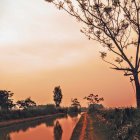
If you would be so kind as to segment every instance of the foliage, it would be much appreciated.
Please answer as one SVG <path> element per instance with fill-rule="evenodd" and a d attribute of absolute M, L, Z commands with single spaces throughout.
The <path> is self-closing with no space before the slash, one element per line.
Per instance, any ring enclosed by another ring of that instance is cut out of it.
<path fill-rule="evenodd" d="M 74 107 L 69 107 L 68 110 L 68 114 L 74 113 L 78 113 L 79 111 L 78 107 L 76 106 L 72 106 Z"/>
<path fill-rule="evenodd" d="M 71 105 L 72 107 L 76 107 L 81 108 L 80 102 L 79 102 L 77 98 L 73 98 L 75 99 L 71 99 Z"/>
<path fill-rule="evenodd" d="M 53 3 L 58 9 L 62 9 L 64 10 L 69 14 L 74 17 L 80 22 L 82 22 L 84 26 L 81 30 L 82 34 L 83 33 L 90 39 L 98 41 L 104 47 L 103 51 L 100 52 L 102 60 L 109 64 L 110 64 L 111 68 L 117 70 L 122 71 L 124 72 L 124 76 L 129 76 L 130 78 L 130 82 L 134 82 L 136 89 L 137 106 L 140 107 L 140 86 L 139 79 L 138 75 L 140 71 L 139 69 L 140 63 L 140 55 L 139 51 L 140 45 L 140 4 L 139 0 L 83 0 L 75 0 L 77 1 L 69 0 L 44 0 Z M 132 55 L 132 48 L 134 52 Z M 112 55 L 109 54 L 113 54 L 112 58 Z"/>
<path fill-rule="evenodd" d="M 66 113 L 66 108 L 62 108 L 58 110 L 58 109 L 55 108 L 55 105 L 45 105 L 47 106 L 41 108 L 39 107 L 38 109 L 37 105 L 35 108 L 29 108 L 22 110 L 13 110 L 6 112 L 8 111 L 2 110 L 0 112 L 0 121 L 10 120 L 19 119 L 33 117 L 45 115 L 50 115 L 60 113 L 66 114 L 67 112 Z"/>
<path fill-rule="evenodd" d="M 32 100 L 31 100 L 30 96 L 29 98 L 24 99 L 26 100 L 21 100 L 17 101 L 17 106 L 18 104 L 19 108 L 26 109 L 33 107 L 37 106 L 36 105 L 36 103 Z"/>
<path fill-rule="evenodd" d="M 104 99 L 103 98 L 99 98 L 99 96 L 97 95 L 91 94 L 88 96 L 83 98 L 86 99 L 88 101 L 89 105 L 92 104 L 97 104 L 102 101 L 104 101 Z"/>
<path fill-rule="evenodd" d="M 73 98 L 75 99 L 71 99 L 71 105 L 68 109 L 68 113 L 70 116 L 74 116 L 79 115 L 77 114 L 81 112 L 81 107 L 80 103 L 77 98 Z"/>
<path fill-rule="evenodd" d="M 13 101 L 12 97 L 14 93 L 11 93 L 11 91 L 1 90 L 0 91 L 0 106 L 1 110 L 9 110 L 13 107 L 16 105 L 13 103 Z"/>
<path fill-rule="evenodd" d="M 96 111 L 100 110 L 104 108 L 102 104 L 90 104 L 88 108 L 88 113 L 92 113 Z"/>
<path fill-rule="evenodd" d="M 108 138 L 106 139 L 110 140 L 114 140 L 118 139 L 125 140 L 140 139 L 140 119 L 139 121 L 140 114 L 140 110 L 133 108 L 115 108 L 117 109 L 99 110 L 97 114 L 94 115 L 93 119 L 97 118 L 95 119 L 96 123 L 92 125 L 96 126 L 94 127 L 96 128 L 103 132 Z M 96 124 L 97 122 L 97 126 Z"/>
<path fill-rule="evenodd" d="M 72 106 L 70 108 L 69 106 L 67 113 L 72 117 L 73 116 L 77 116 L 80 112 L 81 114 L 81 108 L 79 108 L 76 106 Z"/>
<path fill-rule="evenodd" d="M 58 87 L 55 87 L 53 92 L 54 94 L 53 98 L 54 96 L 54 101 L 56 105 L 56 107 L 59 107 L 62 100 L 62 96 L 63 98 L 62 93 L 60 86 L 56 86 Z"/>

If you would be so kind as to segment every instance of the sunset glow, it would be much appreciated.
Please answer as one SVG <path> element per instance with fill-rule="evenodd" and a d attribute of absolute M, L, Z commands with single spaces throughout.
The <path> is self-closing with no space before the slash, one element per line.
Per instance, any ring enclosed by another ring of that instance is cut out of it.
<path fill-rule="evenodd" d="M 70 105 L 71 98 L 78 98 L 82 105 L 86 106 L 88 104 L 82 99 L 87 95 L 91 93 L 96 93 L 105 98 L 104 105 L 108 107 L 131 106 L 135 106 L 135 94 L 132 86 L 128 78 L 123 76 L 123 73 L 109 69 L 109 65 L 101 60 L 99 52 L 101 48 L 97 42 L 88 40 L 84 35 L 80 33 L 80 24 L 73 18 L 64 12 L 57 9 L 52 5 L 47 3 L 43 0 L 2 0 L 0 7 L 0 78 L 1 76 L 0 87 L 2 89 L 10 90 L 15 93 L 14 96 L 15 100 L 23 99 L 30 96 L 39 104 L 43 104 L 52 103 L 54 87 L 60 85 L 62 90 L 63 96 L 62 106 L 66 106 Z"/>

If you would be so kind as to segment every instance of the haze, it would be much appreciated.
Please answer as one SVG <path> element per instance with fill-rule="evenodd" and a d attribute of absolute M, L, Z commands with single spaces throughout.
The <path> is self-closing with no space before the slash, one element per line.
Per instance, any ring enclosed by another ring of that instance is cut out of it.
<path fill-rule="evenodd" d="M 85 107 L 86 103 L 83 99 L 83 97 L 91 93 L 96 93 L 105 98 L 104 105 L 109 107 L 120 106 L 135 106 L 135 95 L 131 84 L 128 78 L 123 76 L 123 73 L 109 69 L 109 65 L 104 63 L 101 59 L 99 54 L 100 46 L 97 42 L 89 41 L 84 35 L 80 33 L 80 25 L 76 20 L 64 12 L 57 9 L 54 6 L 47 3 L 42 0 L 1 0 L 0 9 L 0 78 L 1 76 L 0 85 L 0 89 L 10 90 L 15 93 L 14 98 L 16 100 L 23 99 L 29 96 L 39 104 L 53 103 L 53 91 L 54 87 L 60 85 L 63 93 L 63 98 L 62 105 L 66 106 L 70 104 L 71 98 L 78 98 Z"/>

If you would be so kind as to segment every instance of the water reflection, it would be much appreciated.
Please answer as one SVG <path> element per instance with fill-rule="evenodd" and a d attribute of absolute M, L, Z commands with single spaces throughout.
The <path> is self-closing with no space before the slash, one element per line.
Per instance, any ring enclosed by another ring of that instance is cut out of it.
<path fill-rule="evenodd" d="M 64 114 L 57 116 L 53 116 L 50 118 L 43 119 L 27 122 L 14 125 L 8 127 L 0 128 L 0 140 L 13 140 L 11 139 L 9 134 L 14 132 L 19 133 L 20 131 L 24 132 L 28 131 L 29 128 L 35 128 L 40 125 L 43 124 L 44 124 L 48 127 L 53 127 L 54 125 L 54 121 L 57 119 L 65 118 L 68 116 Z"/>
<path fill-rule="evenodd" d="M 56 123 L 54 127 L 54 140 L 62 140 L 62 135 L 63 131 L 61 126 L 59 122 L 60 121 L 56 121 Z"/>
<path fill-rule="evenodd" d="M 41 140 L 46 140 L 46 136 L 48 140 L 64 140 L 69 139 L 72 133 L 72 131 L 74 127 L 78 121 L 80 116 L 77 117 L 73 115 L 70 117 L 66 115 L 63 114 L 58 117 L 54 116 L 46 119 L 37 120 L 24 123 L 18 124 L 3 128 L 0 128 L 0 140 L 37 140 L 41 138 Z"/>
<path fill-rule="evenodd" d="M 71 113 L 68 115 L 72 118 L 74 118 L 78 117 L 78 113 Z"/>

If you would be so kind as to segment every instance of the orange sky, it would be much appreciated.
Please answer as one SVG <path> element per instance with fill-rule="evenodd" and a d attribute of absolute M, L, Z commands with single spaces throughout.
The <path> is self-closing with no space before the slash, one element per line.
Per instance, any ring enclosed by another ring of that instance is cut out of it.
<path fill-rule="evenodd" d="M 100 58 L 99 49 L 100 51 L 100 46 L 97 42 L 89 41 L 85 36 L 80 33 L 80 25 L 71 17 L 62 11 L 58 11 L 54 6 L 47 3 L 42 0 L 2 0 L 0 7 L 0 71 L 1 69 L 0 76 L 1 77 L 0 84 L 0 89 L 10 90 L 15 93 L 14 97 L 16 101 L 30 96 L 39 104 L 52 103 L 52 93 L 54 86 L 60 85 L 64 96 L 62 105 L 69 105 L 71 98 L 77 97 L 82 103 L 82 105 L 86 105 L 86 102 L 81 98 L 91 93 L 97 93 L 105 98 L 104 104 L 107 106 L 126 106 L 135 105 L 135 95 L 128 78 L 124 77 L 122 73 L 109 69 L 109 65 L 104 63 Z"/>

